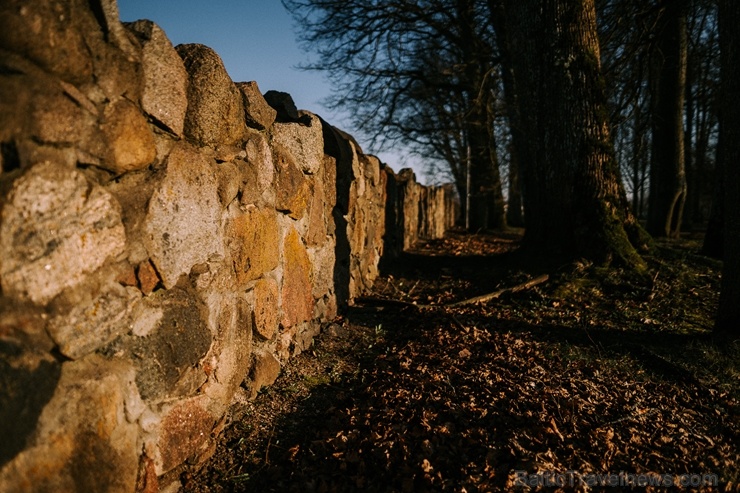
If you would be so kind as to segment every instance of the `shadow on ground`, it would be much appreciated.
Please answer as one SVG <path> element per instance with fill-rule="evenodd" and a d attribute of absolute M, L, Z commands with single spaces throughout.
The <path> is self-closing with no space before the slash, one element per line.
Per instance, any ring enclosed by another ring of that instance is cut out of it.
<path fill-rule="evenodd" d="M 276 384 L 243 409 L 224 435 L 217 452 L 205 467 L 184 477 L 185 492 L 247 491 L 312 492 L 359 491 L 525 491 L 515 482 L 523 473 L 572 471 L 561 490 L 613 491 L 596 483 L 596 474 L 636 473 L 660 484 L 638 488 L 647 491 L 664 491 L 668 480 L 678 483 L 680 477 L 657 474 L 697 473 L 732 489 L 740 478 L 737 444 L 740 440 L 740 416 L 738 403 L 739 347 L 712 345 L 705 320 L 716 304 L 717 274 L 711 265 L 670 267 L 665 259 L 655 259 L 658 272 L 650 283 L 579 266 L 569 269 L 530 258 L 510 245 L 492 255 L 483 254 L 498 247 L 495 238 L 471 239 L 459 235 L 438 244 L 428 244 L 400 259 L 376 284 L 376 296 L 397 297 L 426 306 L 355 306 L 321 334 L 314 349 L 289 364 Z M 553 282 L 485 304 L 452 309 L 441 305 L 545 273 L 551 273 Z M 546 481 L 546 476 L 528 476 L 533 481 Z M 544 483 L 532 490 L 553 490 Z M 705 484 L 697 490 L 720 491 Z"/>

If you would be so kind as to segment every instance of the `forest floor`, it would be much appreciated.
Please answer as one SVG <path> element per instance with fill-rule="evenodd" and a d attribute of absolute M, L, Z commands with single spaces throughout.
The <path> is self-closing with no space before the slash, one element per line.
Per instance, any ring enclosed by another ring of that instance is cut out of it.
<path fill-rule="evenodd" d="M 421 244 L 376 281 L 374 294 L 324 329 L 312 349 L 289 361 L 274 385 L 263 390 L 255 400 L 233 406 L 231 423 L 223 434 L 213 457 L 201 468 L 182 476 L 186 493 L 258 491 L 297 492 L 394 491 L 613 491 L 612 485 L 637 484 L 636 491 L 674 491 L 682 483 L 718 477 L 719 486 L 689 486 L 688 490 L 740 492 L 740 343 L 714 344 L 710 333 L 718 299 L 720 264 L 697 254 L 698 238 L 660 244 L 647 258 L 651 273 L 640 276 L 578 262 L 559 265 L 532 258 L 520 251 L 518 234 L 465 235 L 453 232 L 444 239 Z M 547 281 L 476 304 L 453 306 L 449 304 L 535 279 L 548 273 Z"/>

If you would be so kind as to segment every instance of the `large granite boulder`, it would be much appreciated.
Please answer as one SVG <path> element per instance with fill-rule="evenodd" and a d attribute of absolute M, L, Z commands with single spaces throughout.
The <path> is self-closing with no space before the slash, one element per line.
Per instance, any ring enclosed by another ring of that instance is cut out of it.
<path fill-rule="evenodd" d="M 269 105 L 261 93 L 257 84 L 254 80 L 249 82 L 240 82 L 236 84 L 238 89 L 240 90 L 244 99 L 246 124 L 250 127 L 259 130 L 264 130 L 271 127 L 277 116 L 277 111 Z"/>
<path fill-rule="evenodd" d="M 141 61 L 144 77 L 144 84 L 141 102 L 143 110 L 169 130 L 178 136 L 182 135 L 188 103 L 187 95 L 188 83 L 188 76 L 182 60 L 163 31 L 154 22 L 147 20 L 140 20 L 132 23 L 127 23 L 126 27 L 136 34 L 142 47 Z"/>
<path fill-rule="evenodd" d="M 145 118 L 139 109 L 127 100 L 121 99 L 114 103 L 107 105 L 104 112 L 104 120 L 101 127 L 109 148 L 108 153 L 109 159 L 100 166 L 118 174 L 141 169 L 152 163 L 157 156 L 154 136 Z"/>
<path fill-rule="evenodd" d="M 221 59 L 211 48 L 200 44 L 186 44 L 175 47 L 189 75 L 188 96 L 188 107 L 183 131 L 187 137 L 203 144 L 235 144 L 244 138 L 246 126 L 242 95 L 228 75 Z"/>
<path fill-rule="evenodd" d="M 164 178 L 150 200 L 145 226 L 144 244 L 167 289 L 172 288 L 177 282 L 181 275 L 189 273 L 194 265 L 206 263 L 210 257 L 223 255 L 220 220 L 222 210 L 218 194 L 218 185 L 214 171 L 215 164 L 188 144 L 180 144 L 173 149 L 168 158 Z"/>
<path fill-rule="evenodd" d="M 14 182 L 3 208 L 0 225 L 0 250 L 3 260 L 0 266 L 0 279 L 3 295 L 21 299 L 27 299 L 40 304 L 47 303 L 65 289 L 76 286 L 83 282 L 88 274 L 100 268 L 108 259 L 123 253 L 126 241 L 120 207 L 113 197 L 101 187 L 90 183 L 80 171 L 52 162 L 43 162 L 31 168 Z"/>

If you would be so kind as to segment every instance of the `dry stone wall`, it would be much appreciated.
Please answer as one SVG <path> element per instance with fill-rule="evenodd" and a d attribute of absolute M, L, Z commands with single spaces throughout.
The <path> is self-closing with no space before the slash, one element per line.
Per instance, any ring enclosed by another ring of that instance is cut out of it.
<path fill-rule="evenodd" d="M 375 157 L 364 154 L 354 139 L 312 114 L 296 110 L 289 95 L 272 92 L 263 95 L 255 82 L 233 83 L 213 49 L 195 44 L 173 47 L 163 31 L 150 20 L 121 24 L 115 0 L 5 1 L 0 6 L 0 378 L 0 491 L 155 492 L 176 483 L 182 465 L 207 459 L 235 397 L 252 397 L 275 380 L 284 361 L 310 346 L 313 337 L 355 297 L 371 289 L 381 258 L 392 258 L 422 237 L 439 238 L 453 222 L 455 208 L 450 189 L 419 186 L 408 171 L 396 175 Z"/>

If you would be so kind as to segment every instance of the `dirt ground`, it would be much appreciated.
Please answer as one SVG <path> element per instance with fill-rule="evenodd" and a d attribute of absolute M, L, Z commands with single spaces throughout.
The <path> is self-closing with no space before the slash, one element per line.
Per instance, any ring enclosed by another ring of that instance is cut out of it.
<path fill-rule="evenodd" d="M 582 263 L 533 258 L 520 250 L 518 233 L 469 235 L 452 232 L 444 239 L 421 244 L 378 278 L 374 292 L 324 329 L 312 348 L 287 364 L 274 385 L 262 391 L 255 400 L 233 404 L 231 418 L 210 461 L 186 471 L 181 478 L 186 493 L 262 491 L 290 492 L 537 491 L 614 491 L 615 485 L 638 491 L 696 490 L 705 491 L 740 491 L 740 343 L 714 343 L 710 333 L 718 298 L 720 263 L 697 255 L 697 238 L 662 244 L 646 258 L 651 270 L 644 276 Z M 451 306 L 455 302 L 498 291 L 499 296 L 481 303 Z M 514 292 L 506 290 L 547 274 L 547 280 Z"/>

